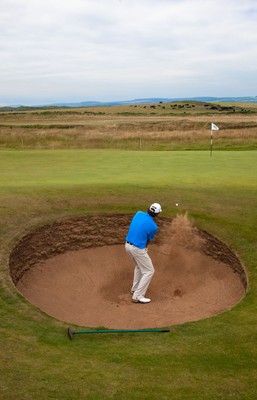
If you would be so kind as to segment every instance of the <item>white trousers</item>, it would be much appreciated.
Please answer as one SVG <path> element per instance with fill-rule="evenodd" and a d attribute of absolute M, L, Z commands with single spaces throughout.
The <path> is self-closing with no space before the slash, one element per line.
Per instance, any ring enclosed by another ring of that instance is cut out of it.
<path fill-rule="evenodd" d="M 130 290 L 134 292 L 133 297 L 135 298 L 139 297 L 144 296 L 147 290 L 153 275 L 155 271 L 150 257 L 149 257 L 147 248 L 141 249 L 127 243 L 126 242 L 125 247 L 126 251 L 130 256 L 133 260 L 135 264 L 133 284 L 132 289 Z"/>

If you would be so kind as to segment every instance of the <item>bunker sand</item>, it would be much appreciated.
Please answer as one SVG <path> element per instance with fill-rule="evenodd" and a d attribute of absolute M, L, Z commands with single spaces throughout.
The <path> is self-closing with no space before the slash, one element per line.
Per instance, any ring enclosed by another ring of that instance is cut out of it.
<path fill-rule="evenodd" d="M 224 263 L 221 257 L 214 257 L 207 254 L 206 247 L 206 238 L 196 229 L 192 227 L 186 216 L 182 216 L 163 226 L 158 244 L 152 244 L 148 249 L 156 271 L 147 293 L 152 300 L 148 305 L 136 304 L 131 301 L 130 291 L 132 283 L 134 266 L 132 261 L 125 251 L 124 244 L 116 244 L 64 252 L 37 263 L 31 268 L 26 271 L 17 283 L 18 290 L 32 303 L 48 314 L 60 320 L 88 327 L 97 327 L 101 326 L 114 329 L 125 329 L 156 328 L 198 320 L 211 316 L 231 308 L 241 300 L 245 293 L 245 288 L 241 277 L 233 267 L 229 266 L 224 256 Z"/>

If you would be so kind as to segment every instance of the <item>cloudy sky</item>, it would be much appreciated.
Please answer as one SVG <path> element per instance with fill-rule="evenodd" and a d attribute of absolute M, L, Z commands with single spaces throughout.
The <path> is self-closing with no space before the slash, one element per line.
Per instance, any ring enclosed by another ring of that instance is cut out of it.
<path fill-rule="evenodd" d="M 15 104 L 43 104 L 64 101 L 74 102 L 91 100 L 106 101 L 155 97 L 235 96 L 257 96 L 257 0 L 0 0 L 0 105 Z"/>

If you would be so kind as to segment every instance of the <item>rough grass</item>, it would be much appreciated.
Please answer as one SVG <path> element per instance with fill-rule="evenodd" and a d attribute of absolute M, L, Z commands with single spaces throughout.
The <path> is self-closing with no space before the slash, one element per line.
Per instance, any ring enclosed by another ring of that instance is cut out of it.
<path fill-rule="evenodd" d="M 87 109 L 65 109 L 41 111 L 0 112 L 0 148 L 49 148 L 53 149 L 72 148 L 96 148 L 158 150 L 196 149 L 205 150 L 209 148 L 210 142 L 210 125 L 213 121 L 220 127 L 220 131 L 214 135 L 216 149 L 257 149 L 257 127 L 256 118 L 257 106 L 252 105 L 242 106 L 229 105 L 224 106 L 205 103 L 192 103 L 182 102 L 175 105 L 171 103 L 154 105 L 148 105 L 132 106 L 137 112 L 131 113 L 131 106 L 97 108 Z M 174 112 L 185 108 L 188 114 Z M 168 108 L 172 111 L 168 114 L 163 112 Z M 234 111 L 227 112 L 231 107 Z M 144 113 L 138 112 L 139 109 L 144 111 Z"/>
<path fill-rule="evenodd" d="M 0 190 L 1 218 L 0 243 L 1 249 L 0 272 L 0 342 L 0 397 L 6 400 L 59 399 L 111 400 L 144 399 L 209 400 L 248 399 L 255 400 L 257 388 L 256 307 L 257 276 L 256 223 L 257 173 L 256 152 L 214 152 L 212 157 L 206 152 L 163 152 L 83 150 L 52 151 L 48 150 L 2 150 L 0 160 Z M 231 310 L 212 318 L 193 323 L 172 327 L 169 334 L 151 335 L 131 334 L 79 336 L 71 342 L 67 339 L 66 332 L 68 324 L 54 320 L 28 303 L 15 289 L 8 274 L 8 254 L 16 241 L 35 226 L 73 215 L 104 212 L 132 212 L 146 207 L 150 201 L 158 201 L 163 205 L 164 215 L 174 217 L 177 211 L 174 206 L 177 201 L 180 205 L 180 212 L 188 211 L 190 219 L 198 226 L 216 235 L 227 243 L 239 255 L 247 270 L 249 281 L 249 290 L 242 302 Z"/>

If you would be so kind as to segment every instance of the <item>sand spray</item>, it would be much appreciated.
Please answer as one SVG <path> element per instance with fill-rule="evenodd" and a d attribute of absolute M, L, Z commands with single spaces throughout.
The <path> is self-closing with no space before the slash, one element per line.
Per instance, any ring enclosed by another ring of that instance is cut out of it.
<path fill-rule="evenodd" d="M 160 230 L 158 241 L 158 245 L 159 249 L 152 250 L 161 253 L 165 255 L 175 255 L 183 249 L 185 249 L 197 251 L 201 251 L 201 248 L 204 242 L 203 238 L 199 237 L 198 229 L 194 226 L 192 221 L 188 217 L 187 211 L 185 214 L 179 214 L 171 221 L 165 222 Z"/>

